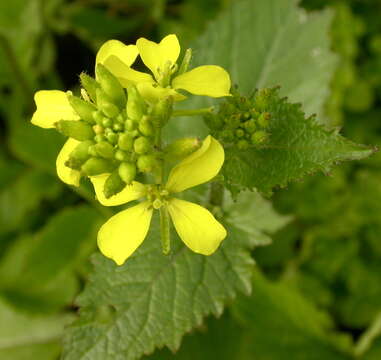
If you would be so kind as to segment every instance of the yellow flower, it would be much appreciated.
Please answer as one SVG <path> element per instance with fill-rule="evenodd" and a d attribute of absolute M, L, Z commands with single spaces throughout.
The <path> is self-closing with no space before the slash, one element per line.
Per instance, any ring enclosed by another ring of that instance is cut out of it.
<path fill-rule="evenodd" d="M 154 76 L 134 70 L 130 67 L 135 58 L 131 61 L 132 57 L 126 56 L 126 53 L 131 53 L 136 48 L 128 48 L 134 45 L 126 46 L 119 42 L 117 46 L 111 46 L 110 43 L 116 40 L 111 40 L 105 43 L 101 48 L 97 57 L 97 61 L 102 61 L 105 66 L 119 79 L 123 86 L 127 87 L 131 84 L 136 85 L 142 96 L 147 100 L 153 102 L 169 96 L 173 96 L 175 100 L 182 100 L 187 98 L 175 90 L 182 89 L 196 95 L 201 95 L 213 97 L 218 97 L 229 96 L 231 84 L 229 74 L 221 67 L 214 65 L 206 65 L 197 67 L 189 71 L 176 75 L 178 68 L 177 62 L 180 52 L 180 46 L 176 35 L 171 34 L 165 37 L 158 43 L 142 38 L 137 40 L 136 47 L 143 62 L 151 71 Z"/>
<path fill-rule="evenodd" d="M 44 128 L 54 128 L 57 121 L 62 120 L 79 120 L 79 117 L 69 103 L 67 93 L 57 90 L 41 90 L 36 93 L 34 98 L 37 108 L 31 120 L 34 125 Z M 70 154 L 79 143 L 79 142 L 73 139 L 68 139 L 58 155 L 56 162 L 57 176 L 64 182 L 70 185 L 79 186 L 80 176 L 80 172 L 72 169 L 64 165 L 68 159 Z"/>
<path fill-rule="evenodd" d="M 199 149 L 187 157 L 171 170 L 166 184 L 161 188 L 155 185 L 147 186 L 140 183 L 134 182 L 119 193 L 108 199 L 103 195 L 103 187 L 108 175 L 100 175 L 91 178 L 99 201 L 106 206 L 120 205 L 147 196 L 146 200 L 111 217 L 101 228 L 98 233 L 98 245 L 102 253 L 120 265 L 136 250 L 143 241 L 147 234 L 154 208 L 166 206 L 178 234 L 184 243 L 193 251 L 205 255 L 210 255 L 216 250 L 221 242 L 226 236 L 226 231 L 208 210 L 199 205 L 172 197 L 172 195 L 208 181 L 217 175 L 224 161 L 224 151 L 220 143 L 209 135 Z"/>

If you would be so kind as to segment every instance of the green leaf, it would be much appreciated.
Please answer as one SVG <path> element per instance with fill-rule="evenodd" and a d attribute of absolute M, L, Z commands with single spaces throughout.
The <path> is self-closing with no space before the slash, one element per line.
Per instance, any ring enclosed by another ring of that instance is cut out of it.
<path fill-rule="evenodd" d="M 251 297 L 240 297 L 233 307 L 235 316 L 244 327 L 247 338 L 246 345 L 247 350 L 252 354 L 252 358 L 263 359 L 283 359 L 285 353 L 289 359 L 297 360 L 306 359 L 306 353 L 308 360 L 348 360 L 352 358 L 344 352 L 349 348 L 349 337 L 336 333 L 332 327 L 332 322 L 327 314 L 318 310 L 295 290 L 285 283 L 278 283 L 267 280 L 261 274 L 255 273 L 253 284 L 254 291 Z"/>
<path fill-rule="evenodd" d="M 90 253 L 95 248 L 95 232 L 99 224 L 99 215 L 95 210 L 87 206 L 83 206 L 62 211 L 53 216 L 43 229 L 33 236 L 25 236 L 13 242 L 0 263 L 0 292 L 13 303 L 26 309 L 41 311 L 51 311 L 71 303 L 75 294 L 78 290 L 78 280 L 74 273 L 74 267 Z"/>
<path fill-rule="evenodd" d="M 204 316 L 212 313 L 217 316 L 222 313 L 225 302 L 235 297 L 237 291 L 249 292 L 251 268 L 253 263 L 246 249 L 235 244 L 243 236 L 242 232 L 230 228 L 229 238 L 225 240 L 220 250 L 211 256 L 207 257 L 193 253 L 184 246 L 177 237 L 173 236 L 173 253 L 169 256 L 162 256 L 158 226 L 156 222 L 152 227 L 149 235 L 135 255 L 129 259 L 124 266 L 118 267 L 111 261 L 100 255 L 94 257 L 95 272 L 84 292 L 77 301 L 81 309 L 80 318 L 68 331 L 65 340 L 64 360 L 98 359 L 107 360 L 122 358 L 126 360 L 137 359 L 143 355 L 151 352 L 157 347 L 167 346 L 174 351 L 178 348 L 183 334 L 201 323 Z"/>
<path fill-rule="evenodd" d="M 64 325 L 69 321 L 70 316 L 66 315 L 40 316 L 35 316 L 29 315 L 19 312 L 10 305 L 0 298 L 0 358 L 12 360 L 28 360 L 32 359 L 45 360 L 55 360 L 60 352 L 60 347 L 59 338 L 62 334 Z"/>
<path fill-rule="evenodd" d="M 269 126 L 266 130 L 270 135 L 268 140 L 262 146 L 253 146 L 246 150 L 239 150 L 236 146 L 227 147 L 226 152 L 226 158 L 222 172 L 229 187 L 234 191 L 244 188 L 256 189 L 265 194 L 270 194 L 274 186 L 284 187 L 292 180 L 298 180 L 309 174 L 319 171 L 328 172 L 334 164 L 346 160 L 357 160 L 368 156 L 374 152 L 374 148 L 356 144 L 339 135 L 336 130 L 329 131 L 317 123 L 314 117 L 306 118 L 299 104 L 291 104 L 284 98 L 280 99 L 276 88 L 269 90 L 268 104 L 264 110 L 272 115 Z"/>

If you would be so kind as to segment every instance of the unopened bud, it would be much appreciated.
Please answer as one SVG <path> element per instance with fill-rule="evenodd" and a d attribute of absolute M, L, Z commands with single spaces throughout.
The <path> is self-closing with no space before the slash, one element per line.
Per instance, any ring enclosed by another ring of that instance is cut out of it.
<path fill-rule="evenodd" d="M 240 150 L 247 150 L 249 147 L 249 142 L 246 140 L 245 140 L 242 139 L 237 142 L 237 148 Z"/>
<path fill-rule="evenodd" d="M 101 111 L 94 111 L 92 114 L 94 120 L 97 124 L 102 125 L 103 125 L 103 120 L 106 119 Z"/>
<path fill-rule="evenodd" d="M 116 169 L 114 172 L 109 175 L 105 182 L 103 191 L 105 196 L 107 199 L 123 190 L 126 185 L 119 175 L 118 171 Z"/>
<path fill-rule="evenodd" d="M 86 91 L 90 98 L 93 102 L 96 102 L 96 90 L 99 86 L 99 85 L 94 78 L 91 77 L 85 73 L 81 73 L 80 77 L 80 81 L 82 86 Z"/>
<path fill-rule="evenodd" d="M 86 140 L 79 143 L 71 153 L 70 152 L 69 158 L 66 162 L 65 165 L 71 168 L 79 171 L 82 165 L 90 156 L 88 151 L 90 146 L 91 146 L 95 143 L 94 142 L 90 140 Z"/>
<path fill-rule="evenodd" d="M 126 152 L 122 150 L 118 149 L 115 153 L 114 157 L 115 157 L 116 160 L 121 161 L 126 161 L 130 159 L 130 155 Z"/>
<path fill-rule="evenodd" d="M 126 103 L 126 97 L 125 92 L 118 79 L 105 67 L 102 64 L 98 63 L 96 67 L 96 75 L 99 82 L 103 90 L 120 109 L 124 108 Z"/>
<path fill-rule="evenodd" d="M 151 154 L 152 155 L 142 155 L 138 157 L 137 164 L 138 170 L 144 173 L 151 172 L 152 172 L 154 168 L 158 165 L 158 162 L 155 156 Z"/>
<path fill-rule="evenodd" d="M 134 142 L 134 149 L 137 154 L 144 154 L 148 152 L 151 148 L 151 143 L 149 139 L 147 137 L 141 136 L 142 137 L 138 137 Z"/>
<path fill-rule="evenodd" d="M 88 176 L 93 176 L 111 172 L 115 168 L 114 167 L 113 163 L 108 160 L 101 158 L 91 157 L 93 158 L 88 159 L 82 166 L 81 168 L 82 172 Z"/>
<path fill-rule="evenodd" d="M 136 129 L 138 125 L 137 121 L 135 121 L 131 119 L 127 119 L 125 122 L 125 129 L 131 131 Z"/>
<path fill-rule="evenodd" d="M 257 127 L 256 122 L 254 119 L 251 119 L 243 123 L 244 128 L 249 132 L 252 133 L 256 130 Z"/>
<path fill-rule="evenodd" d="M 201 143 L 199 139 L 192 137 L 187 138 L 179 139 L 169 145 L 165 147 L 163 151 L 165 155 L 168 160 L 181 160 L 195 151 L 200 147 Z"/>
<path fill-rule="evenodd" d="M 259 125 L 263 127 L 263 128 L 267 128 L 270 122 L 271 114 L 268 112 L 263 112 L 265 113 L 261 113 L 260 117 L 259 115 L 257 122 L 258 120 Z"/>
<path fill-rule="evenodd" d="M 126 133 L 120 135 L 118 141 L 118 145 L 121 150 L 129 151 L 132 150 L 134 142 L 134 138 L 130 134 Z"/>
<path fill-rule="evenodd" d="M 244 136 L 245 134 L 244 130 L 240 129 L 237 129 L 235 133 L 238 138 L 240 138 Z"/>
<path fill-rule="evenodd" d="M 118 169 L 119 175 L 124 182 L 129 185 L 135 179 L 137 170 L 135 164 L 130 162 L 122 162 L 119 167 Z"/>
<path fill-rule="evenodd" d="M 102 141 L 93 146 L 95 150 L 98 155 L 104 158 L 110 159 L 114 157 L 114 149 L 112 145 L 108 142 Z"/>
<path fill-rule="evenodd" d="M 251 137 L 251 140 L 253 144 L 261 144 L 267 140 L 268 136 L 268 134 L 266 132 L 262 131 L 258 131 L 254 133 L 253 133 Z"/>
<path fill-rule="evenodd" d="M 61 133 L 66 136 L 70 137 L 79 141 L 90 140 L 95 136 L 92 126 L 84 121 L 66 120 L 61 120 L 56 123 L 56 129 Z"/>
<path fill-rule="evenodd" d="M 112 144 L 117 144 L 118 140 L 118 135 L 112 131 L 109 131 L 106 135 L 107 140 Z"/>
<path fill-rule="evenodd" d="M 147 136 L 151 136 L 154 134 L 154 130 L 152 124 L 147 116 L 143 116 L 139 124 L 139 130 L 143 135 Z"/>
<path fill-rule="evenodd" d="M 92 104 L 72 95 L 67 95 L 69 103 L 75 111 L 80 117 L 82 119 L 91 124 L 92 124 L 96 123 L 93 117 L 93 112 L 97 110 L 95 106 Z"/>
<path fill-rule="evenodd" d="M 127 107 L 126 106 L 127 116 L 131 119 L 136 120 L 140 120 L 140 119 L 144 114 L 146 111 L 146 104 L 135 86 L 130 86 L 127 90 L 128 94 Z"/>
<path fill-rule="evenodd" d="M 178 75 L 180 75 L 186 72 L 187 72 L 192 56 L 192 49 L 188 48 L 190 49 L 187 49 L 183 58 L 182 62 L 178 71 Z"/>
<path fill-rule="evenodd" d="M 103 90 L 99 89 L 96 90 L 97 101 L 97 105 L 100 110 L 108 117 L 112 118 L 117 116 L 120 112 L 118 108 L 115 104 L 113 104 L 112 100 Z"/>
<path fill-rule="evenodd" d="M 174 103 L 173 97 L 167 97 L 169 98 L 162 99 L 157 102 L 154 106 L 151 113 L 152 117 L 152 123 L 153 123 L 155 127 L 163 127 L 168 121 L 172 114 L 173 108 L 173 101 Z"/>
<path fill-rule="evenodd" d="M 113 125 L 113 121 L 109 118 L 103 117 L 102 124 L 102 126 L 108 128 L 112 126 Z"/>

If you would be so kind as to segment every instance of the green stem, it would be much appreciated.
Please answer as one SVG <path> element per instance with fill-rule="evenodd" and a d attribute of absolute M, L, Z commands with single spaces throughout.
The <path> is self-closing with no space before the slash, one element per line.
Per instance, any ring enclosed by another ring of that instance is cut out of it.
<path fill-rule="evenodd" d="M 354 350 L 354 354 L 356 357 L 360 357 L 366 353 L 367 351 L 371 346 L 375 338 L 381 335 L 381 313 L 379 313 L 373 322 L 370 326 L 362 335 L 359 339 L 356 345 Z"/>
<path fill-rule="evenodd" d="M 213 106 L 207 108 L 203 108 L 192 110 L 174 110 L 173 113 L 173 117 L 188 116 L 195 116 L 209 114 L 213 112 L 214 108 Z"/>
<path fill-rule="evenodd" d="M 168 255 L 170 251 L 170 219 L 167 207 L 165 205 L 160 208 L 160 227 L 161 237 L 162 251 L 164 255 Z"/>

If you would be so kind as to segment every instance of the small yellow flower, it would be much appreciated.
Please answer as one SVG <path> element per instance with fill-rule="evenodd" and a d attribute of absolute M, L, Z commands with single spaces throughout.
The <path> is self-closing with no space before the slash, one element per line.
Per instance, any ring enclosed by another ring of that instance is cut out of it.
<path fill-rule="evenodd" d="M 123 86 L 127 87 L 131 84 L 136 85 L 140 93 L 146 100 L 154 102 L 159 99 L 171 96 L 178 101 L 187 98 L 175 90 L 180 89 L 185 90 L 193 94 L 219 98 L 217 97 L 229 96 L 231 84 L 229 74 L 221 67 L 214 65 L 206 65 L 197 67 L 181 74 L 175 74 L 178 70 L 177 62 L 180 52 L 180 46 L 176 35 L 172 34 L 165 37 L 158 43 L 142 38 L 138 39 L 136 45 L 136 49 L 118 42 L 118 46 L 112 46 L 116 40 L 111 40 L 105 43 L 101 48 L 97 56 L 97 61 L 102 63 L 119 79 Z M 141 58 L 144 63 L 151 71 L 154 76 L 134 70 L 130 67 L 136 57 L 131 62 L 132 56 L 126 56 L 127 53 L 134 53 L 138 51 Z"/>
<path fill-rule="evenodd" d="M 154 208 L 166 206 L 173 222 L 175 229 L 182 240 L 192 251 L 205 255 L 210 255 L 216 250 L 221 242 L 226 236 L 226 231 L 208 210 L 199 205 L 172 197 L 172 195 L 208 181 L 217 175 L 224 161 L 224 150 L 220 143 L 209 135 L 199 149 L 187 157 L 171 170 L 166 184 L 161 189 L 157 186 L 147 186 L 140 183 L 134 182 L 119 193 L 108 199 L 103 195 L 103 187 L 108 175 L 107 174 L 91 177 L 98 199 L 102 205 L 109 206 L 120 205 L 144 197 L 148 199 L 136 205 L 120 212 L 109 219 L 100 229 L 98 235 L 98 245 L 102 253 L 120 265 L 134 252 L 143 241 L 147 234 Z"/>

